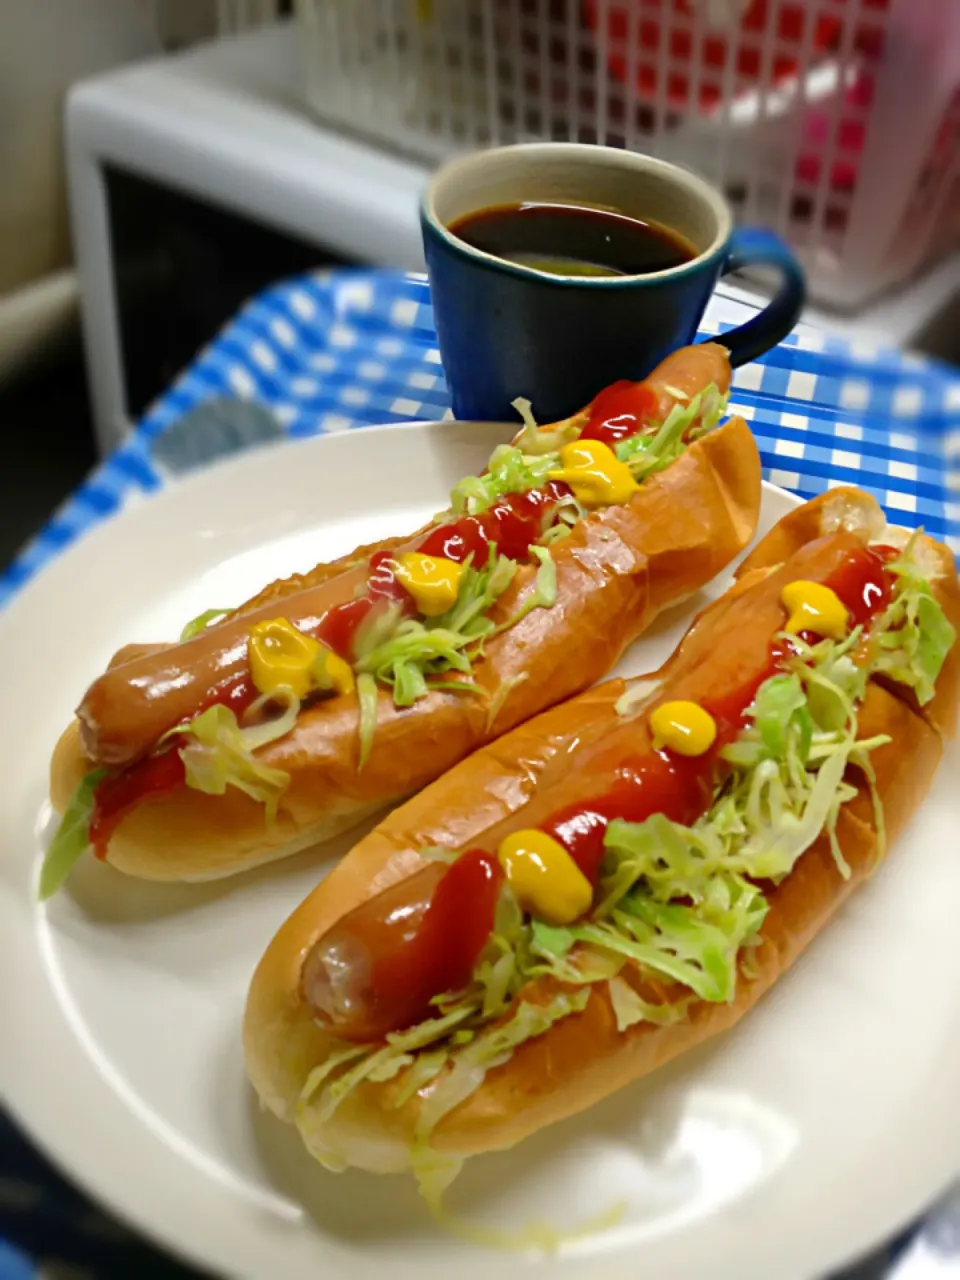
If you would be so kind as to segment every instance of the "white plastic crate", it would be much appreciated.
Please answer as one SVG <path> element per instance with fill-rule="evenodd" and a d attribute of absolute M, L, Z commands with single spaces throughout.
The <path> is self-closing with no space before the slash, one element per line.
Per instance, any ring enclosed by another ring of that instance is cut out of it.
<path fill-rule="evenodd" d="M 775 227 L 792 243 L 808 270 L 815 298 L 853 309 L 960 242 L 960 0 L 298 0 L 309 102 L 323 118 L 433 162 L 465 149 L 531 139 L 582 140 L 643 150 L 698 170 L 724 190 L 741 221 Z"/>

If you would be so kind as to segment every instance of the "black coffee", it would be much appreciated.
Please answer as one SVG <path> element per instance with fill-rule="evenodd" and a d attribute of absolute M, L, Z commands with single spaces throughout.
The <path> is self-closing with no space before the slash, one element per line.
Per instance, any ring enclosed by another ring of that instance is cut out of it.
<path fill-rule="evenodd" d="M 699 252 L 682 234 L 659 223 L 600 209 L 545 203 L 527 203 L 490 207 L 468 215 L 452 223 L 449 229 L 469 245 L 503 259 L 553 274 L 583 276 L 628 276 L 648 274 L 674 268 L 692 260 Z"/>

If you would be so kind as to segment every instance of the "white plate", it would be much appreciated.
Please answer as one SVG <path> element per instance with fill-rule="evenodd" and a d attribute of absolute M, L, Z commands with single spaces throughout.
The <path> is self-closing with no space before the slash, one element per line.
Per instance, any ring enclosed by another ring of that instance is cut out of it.
<path fill-rule="evenodd" d="M 444 505 L 451 482 L 484 464 L 497 430 L 446 424 L 373 430 L 265 449 L 182 483 L 93 532 L 31 584 L 0 620 L 0 667 L 4 682 L 4 730 L 0 740 L 0 1087 L 37 1142 L 97 1197 L 175 1250 L 244 1280 L 356 1277 L 469 1280 L 527 1270 L 529 1260 L 464 1246 L 435 1229 L 408 1180 L 329 1174 L 310 1164 L 293 1131 L 260 1114 L 245 1083 L 239 1041 L 240 1014 L 250 971 L 277 926 L 349 842 L 216 887 L 159 888 L 127 880 L 90 859 L 47 910 L 34 903 L 49 753 L 70 709 L 116 647 L 129 640 L 174 637 L 185 618 L 249 595 L 266 581 L 390 532 L 413 528 Z M 457 1185 L 452 1205 L 473 1219 L 518 1226 L 537 1218 L 568 1229 L 622 1200 L 627 1205 L 620 1225 L 563 1249 L 562 1271 L 572 1277 L 788 1277 L 819 1274 L 920 1210 L 960 1164 L 956 1071 L 960 1056 L 960 949 L 957 945 L 958 756 L 955 750 L 942 769 L 933 796 L 886 865 L 764 1004 L 733 1034 L 510 1153 L 477 1160 Z M 702 599 L 678 609 L 633 650 L 622 671 L 632 674 L 659 664 Z M 786 512 L 795 499 L 769 486 L 764 492 L 763 528 Z"/>

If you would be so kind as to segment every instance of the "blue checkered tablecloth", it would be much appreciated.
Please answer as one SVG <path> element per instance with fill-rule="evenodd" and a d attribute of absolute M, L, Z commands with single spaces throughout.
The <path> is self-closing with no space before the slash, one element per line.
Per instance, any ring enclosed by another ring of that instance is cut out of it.
<path fill-rule="evenodd" d="M 189 472 L 234 452 L 276 439 L 359 428 L 368 424 L 449 417 L 449 398 L 438 353 L 427 284 L 422 276 L 397 272 L 344 270 L 287 280 L 253 299 L 198 357 L 123 443 L 61 508 L 0 579 L 0 608 L 27 580 L 89 528 Z M 750 420 L 759 444 L 766 478 L 807 498 L 839 483 L 855 483 L 873 492 L 896 523 L 924 527 L 960 552 L 960 376 L 951 369 L 882 345 L 848 341 L 801 325 L 780 347 L 735 374 L 731 406 Z M 197 1274 L 160 1255 L 101 1213 L 63 1181 L 0 1113 L 0 1280 L 184 1280 Z M 952 1192 L 920 1223 L 845 1275 L 846 1280 L 960 1280 L 960 1190 Z M 759 308 L 747 296 L 722 287 L 709 308 L 700 336 L 715 335 L 747 319 Z"/>

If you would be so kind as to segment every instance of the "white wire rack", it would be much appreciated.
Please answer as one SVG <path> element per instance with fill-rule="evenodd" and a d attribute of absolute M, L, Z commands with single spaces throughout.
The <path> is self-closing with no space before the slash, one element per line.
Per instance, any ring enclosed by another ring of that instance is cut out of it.
<path fill-rule="evenodd" d="M 318 115 L 434 163 L 464 149 L 532 139 L 582 140 L 649 152 L 698 170 L 722 188 L 742 221 L 775 227 L 793 244 L 808 269 L 815 297 L 853 309 L 885 287 L 904 281 L 933 257 L 960 242 L 960 0 L 298 0 L 309 101 Z"/>

